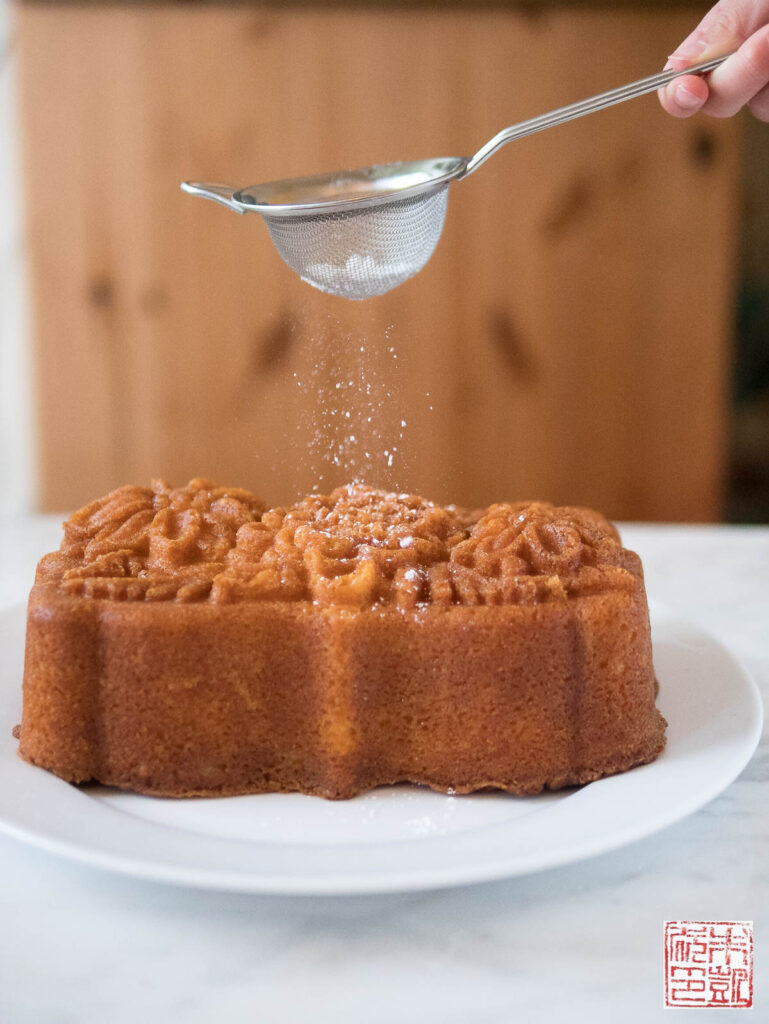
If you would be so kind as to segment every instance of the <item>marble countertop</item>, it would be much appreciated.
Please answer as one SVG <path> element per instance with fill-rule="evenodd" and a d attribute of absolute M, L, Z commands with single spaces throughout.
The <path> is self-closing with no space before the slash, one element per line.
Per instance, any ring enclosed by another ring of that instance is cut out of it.
<path fill-rule="evenodd" d="M 212 1021 L 359 1024 L 487 1024 L 572 1022 L 650 1024 L 682 1014 L 686 1024 L 713 1019 L 706 1009 L 662 1010 L 662 932 L 664 920 L 753 920 L 755 929 L 755 1003 L 745 1020 L 769 1020 L 766 924 L 769 919 L 769 759 L 765 734 L 753 761 L 727 791 L 697 813 L 649 838 L 581 863 L 507 881 L 425 893 L 367 897 L 268 897 L 196 891 L 139 881 L 71 863 L 0 835 L 0 1023 L 8 1024 L 135 1024 L 136 1020 L 207 1024 Z M 622 535 L 644 560 L 649 595 L 715 634 L 745 665 L 769 700 L 769 528 L 627 525 Z M 0 524 L 0 610 L 24 601 L 37 557 L 58 544 L 59 522 L 43 517 Z M 723 1010 L 717 1020 L 732 1019 L 740 1010 Z"/>

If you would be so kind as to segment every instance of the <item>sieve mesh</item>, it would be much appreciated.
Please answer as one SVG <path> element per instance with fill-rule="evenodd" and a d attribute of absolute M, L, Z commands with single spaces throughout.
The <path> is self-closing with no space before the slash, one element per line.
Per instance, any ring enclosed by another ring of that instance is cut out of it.
<path fill-rule="evenodd" d="M 273 243 L 283 260 L 306 281 L 322 291 L 350 299 L 361 300 L 387 292 L 417 273 L 430 258 L 440 237 L 447 209 L 448 184 L 438 190 L 358 210 L 297 217 L 279 217 L 264 215 Z"/>

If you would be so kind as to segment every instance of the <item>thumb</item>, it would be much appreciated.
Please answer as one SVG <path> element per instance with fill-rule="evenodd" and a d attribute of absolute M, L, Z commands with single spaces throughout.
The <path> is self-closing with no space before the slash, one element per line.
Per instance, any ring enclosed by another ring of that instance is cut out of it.
<path fill-rule="evenodd" d="M 671 61 L 686 62 L 681 66 L 727 54 L 736 49 L 759 28 L 769 22 L 769 0 L 719 0 L 703 19 L 695 30 L 679 45 L 671 56 Z"/>

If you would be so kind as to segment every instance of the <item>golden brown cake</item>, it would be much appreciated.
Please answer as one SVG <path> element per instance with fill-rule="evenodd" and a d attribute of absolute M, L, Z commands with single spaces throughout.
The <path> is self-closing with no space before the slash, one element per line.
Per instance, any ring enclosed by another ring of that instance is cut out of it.
<path fill-rule="evenodd" d="M 150 794 L 180 796 L 296 791 L 343 799 L 387 782 L 408 781 L 462 793 L 490 786 L 526 795 L 592 780 L 653 760 L 663 748 L 665 721 L 656 708 L 648 613 L 640 560 L 622 547 L 616 529 L 595 511 L 536 503 L 497 504 L 473 515 L 414 497 L 353 485 L 282 508 L 268 509 L 250 493 L 194 479 L 186 488 L 125 486 L 81 509 L 66 522 L 60 550 L 41 559 L 29 601 L 20 754 L 72 783 L 93 780 Z"/>

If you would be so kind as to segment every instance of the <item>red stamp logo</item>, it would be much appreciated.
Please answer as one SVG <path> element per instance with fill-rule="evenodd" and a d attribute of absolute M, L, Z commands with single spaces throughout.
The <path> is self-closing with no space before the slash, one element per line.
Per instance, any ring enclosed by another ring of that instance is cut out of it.
<path fill-rule="evenodd" d="M 665 1007 L 751 1007 L 753 999 L 753 923 L 749 921 L 667 921 L 665 925 Z"/>

